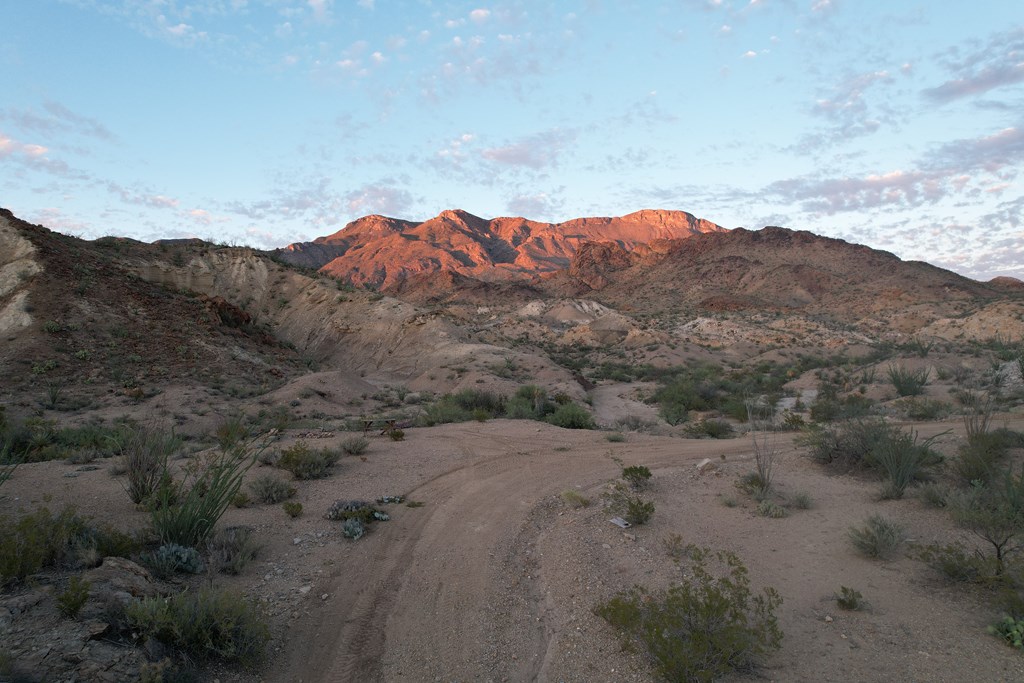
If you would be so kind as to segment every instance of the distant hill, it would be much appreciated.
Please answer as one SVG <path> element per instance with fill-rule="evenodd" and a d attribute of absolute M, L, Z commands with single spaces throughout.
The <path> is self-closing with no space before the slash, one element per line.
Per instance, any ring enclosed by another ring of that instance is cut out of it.
<path fill-rule="evenodd" d="M 293 244 L 276 252 L 279 258 L 291 264 L 319 270 L 357 285 L 388 287 L 415 275 L 447 271 L 485 281 L 517 280 L 565 269 L 581 245 L 595 241 L 611 242 L 626 250 L 643 249 L 646 244 L 659 240 L 681 239 L 700 234 L 725 231 L 723 227 L 681 211 L 640 211 L 620 217 L 579 218 L 556 224 L 538 222 L 518 217 L 484 219 L 460 210 L 447 210 L 434 218 L 420 223 L 374 215 L 358 219 L 336 233 L 310 242 Z"/>

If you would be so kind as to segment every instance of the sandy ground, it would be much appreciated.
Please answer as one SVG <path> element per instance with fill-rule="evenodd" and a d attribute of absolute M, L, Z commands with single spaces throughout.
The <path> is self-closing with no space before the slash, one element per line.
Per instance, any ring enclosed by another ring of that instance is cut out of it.
<path fill-rule="evenodd" d="M 735 488 L 736 478 L 751 469 L 750 439 L 701 441 L 630 434 L 624 443 L 608 443 L 603 432 L 569 431 L 533 422 L 503 420 L 408 430 L 402 443 L 376 437 L 364 457 L 346 456 L 329 479 L 297 483 L 306 514 L 291 521 L 277 505 L 229 510 L 222 524 L 252 524 L 265 547 L 255 566 L 242 576 L 222 580 L 262 600 L 275 630 L 272 658 L 261 680 L 286 682 L 377 681 L 649 681 L 653 675 L 640 653 L 624 651 L 615 632 L 591 611 L 597 603 L 636 583 L 652 588 L 669 586 L 683 571 L 664 548 L 664 539 L 676 533 L 686 542 L 735 552 L 749 567 L 754 587 L 774 586 L 785 600 L 777 613 L 785 636 L 782 649 L 766 660 L 756 677 L 778 681 L 1024 681 L 1024 658 L 984 632 L 993 615 L 976 594 L 941 583 L 926 565 L 904 554 L 886 563 L 858 557 L 845 535 L 848 528 L 873 512 L 888 515 L 906 523 L 912 540 L 923 543 L 963 537 L 942 513 L 913 500 L 877 502 L 877 481 L 829 474 L 792 448 L 789 435 L 780 436 L 779 493 L 807 492 L 814 504 L 779 520 L 756 516 L 753 503 Z M 127 529 L 145 524 L 145 514 L 132 509 L 118 482 L 102 469 L 82 472 L 62 462 L 23 466 L 4 488 L 0 513 L 47 502 L 53 508 L 72 501 L 84 512 Z M 620 472 L 621 464 L 647 464 L 655 474 L 648 495 L 658 508 L 650 524 L 625 531 L 611 524 L 599 501 L 602 488 Z M 343 539 L 339 524 L 321 517 L 333 500 L 345 498 L 372 499 L 387 494 L 404 494 L 424 507 L 386 506 L 393 520 L 378 523 L 359 542 Z M 858 589 L 871 606 L 864 612 L 838 611 L 833 598 L 842 585 Z M 593 500 L 588 508 L 571 509 L 558 495 L 572 487 Z M 924 435 L 958 427 L 957 422 L 918 425 Z M 716 463 L 715 471 L 700 475 L 694 465 L 707 456 Z M 253 681 L 254 677 L 224 670 L 219 680 Z M 349 435 L 339 432 L 317 445 L 333 445 Z M 943 450 L 955 449 L 956 434 L 944 437 Z"/>

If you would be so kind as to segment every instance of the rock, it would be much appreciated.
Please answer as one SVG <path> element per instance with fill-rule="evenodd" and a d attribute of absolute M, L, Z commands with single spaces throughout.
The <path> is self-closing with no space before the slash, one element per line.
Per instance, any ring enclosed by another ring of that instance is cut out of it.
<path fill-rule="evenodd" d="M 716 469 L 716 465 L 712 462 L 710 458 L 706 458 L 697 463 L 696 468 L 701 474 L 703 474 L 714 471 Z"/>
<path fill-rule="evenodd" d="M 304 595 L 308 594 L 311 590 L 312 586 L 308 585 L 306 585 L 299 588 L 298 591 L 300 594 Z"/>
<path fill-rule="evenodd" d="M 824 620 L 826 624 L 827 623 L 831 623 L 835 620 L 830 616 L 825 616 Z"/>
<path fill-rule="evenodd" d="M 138 564 L 124 558 L 114 557 L 106 557 L 100 566 L 83 574 L 85 579 L 91 583 L 91 590 L 94 595 L 104 594 L 109 595 L 121 603 L 126 604 L 135 598 L 153 597 L 158 595 L 159 591 L 150 573 Z"/>

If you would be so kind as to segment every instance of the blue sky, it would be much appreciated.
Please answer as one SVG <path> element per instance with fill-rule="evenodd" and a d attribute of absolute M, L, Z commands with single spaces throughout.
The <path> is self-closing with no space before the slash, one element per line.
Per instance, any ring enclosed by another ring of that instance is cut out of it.
<path fill-rule="evenodd" d="M 331 233 L 370 212 L 419 220 L 456 207 L 484 217 L 515 215 L 550 221 L 655 208 L 686 210 L 727 227 L 779 225 L 847 239 L 985 279 L 1001 274 L 1024 278 L 1024 4 L 1019 0 L 965 2 L 845 0 L 567 0 L 563 2 L 435 2 L 424 0 L 10 0 L 0 3 L 0 203 L 24 219 L 87 238 L 116 233 L 146 240 L 187 235 L 270 248 Z"/>

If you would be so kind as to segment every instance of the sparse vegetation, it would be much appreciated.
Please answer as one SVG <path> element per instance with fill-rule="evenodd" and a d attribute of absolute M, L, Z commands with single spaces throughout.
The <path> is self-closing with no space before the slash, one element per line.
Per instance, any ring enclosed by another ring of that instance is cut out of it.
<path fill-rule="evenodd" d="M 183 546 L 176 543 L 165 543 L 143 559 L 157 577 L 167 578 L 179 573 L 198 574 L 204 571 L 205 565 L 199 553 L 195 548 Z"/>
<path fill-rule="evenodd" d="M 303 507 L 301 503 L 296 501 L 285 501 L 282 506 L 286 514 L 293 519 L 302 515 Z"/>
<path fill-rule="evenodd" d="M 712 419 L 706 419 L 684 425 L 683 430 L 686 435 L 691 438 L 709 438 L 718 439 L 733 438 L 735 431 L 731 424 L 722 420 Z"/>
<path fill-rule="evenodd" d="M 1019 549 L 1019 538 L 1024 532 L 1024 466 L 1016 477 L 1011 470 L 987 485 L 975 483 L 969 489 L 952 498 L 950 509 L 956 521 L 992 546 L 995 558 L 995 575 L 1001 575 L 1005 570 L 1007 557 Z"/>
<path fill-rule="evenodd" d="M 327 449 L 311 449 L 305 442 L 299 441 L 286 449 L 282 450 L 277 466 L 287 470 L 297 479 L 304 480 L 316 479 L 325 477 L 330 469 L 340 458 L 340 452 Z"/>
<path fill-rule="evenodd" d="M 76 540 L 85 534 L 87 527 L 86 522 L 76 514 L 73 508 L 66 508 L 56 515 L 44 507 L 16 519 L 0 518 L 0 585 L 24 580 L 45 567 L 52 566 L 67 558 Z"/>
<path fill-rule="evenodd" d="M 567 489 L 560 494 L 561 499 L 569 506 L 575 509 L 583 508 L 589 506 L 590 500 L 580 492 L 574 489 Z"/>
<path fill-rule="evenodd" d="M 253 440 L 237 445 L 229 451 L 217 451 L 203 462 L 195 463 L 186 481 L 174 488 L 182 491 L 173 495 L 165 488 L 151 511 L 152 524 L 161 543 L 174 543 L 191 547 L 200 546 L 211 534 L 216 524 L 239 491 L 245 474 L 255 463 L 259 450 L 263 447 Z"/>
<path fill-rule="evenodd" d="M 889 367 L 888 376 L 891 383 L 899 396 L 904 397 L 921 395 L 924 391 L 924 387 L 928 382 L 930 371 L 926 368 L 915 370 L 906 369 L 903 366 L 893 365 Z"/>
<path fill-rule="evenodd" d="M 188 591 L 166 598 L 148 598 L 129 603 L 125 615 L 129 628 L 144 638 L 153 638 L 199 660 L 217 659 L 246 666 L 254 666 L 262 660 L 269 637 L 269 631 L 259 610 L 242 596 L 232 592 L 211 587 L 202 587 L 194 591 Z"/>
<path fill-rule="evenodd" d="M 657 675 L 666 681 L 688 681 L 709 683 L 732 671 L 748 671 L 755 666 L 759 658 L 779 648 L 783 637 L 774 613 L 783 600 L 773 588 L 767 588 L 759 595 L 752 595 L 747 569 L 735 555 L 723 551 L 712 555 L 711 550 L 689 547 L 691 577 L 664 591 L 652 594 L 638 585 L 595 607 L 595 613 L 620 630 L 628 641 L 640 644 L 653 663 Z M 726 569 L 720 577 L 713 575 L 707 565 L 714 558 Z"/>
<path fill-rule="evenodd" d="M 905 540 L 905 528 L 900 524 L 880 515 L 870 515 L 862 526 L 849 528 L 848 535 L 855 548 L 862 554 L 872 559 L 887 559 L 892 557 Z"/>
<path fill-rule="evenodd" d="M 570 402 L 568 403 L 560 404 L 552 413 L 544 418 L 546 422 L 561 428 L 572 429 L 596 429 L 597 427 L 590 413 L 582 407 L 574 403 Z"/>
<path fill-rule="evenodd" d="M 643 465 L 624 467 L 622 471 L 622 478 L 635 490 L 641 490 L 649 485 L 652 474 L 649 468 Z"/>
<path fill-rule="evenodd" d="M 838 606 L 842 609 L 850 611 L 857 611 L 863 609 L 864 603 L 862 594 L 856 590 L 845 586 L 841 586 L 839 594 L 835 595 L 835 600 Z"/>
<path fill-rule="evenodd" d="M 256 477 L 249 483 L 249 487 L 258 502 L 266 504 L 275 504 L 280 503 L 292 497 L 296 493 L 296 489 L 287 482 L 274 475 L 268 474 L 264 474 Z"/>
<path fill-rule="evenodd" d="M 234 526 L 221 530 L 207 542 L 207 549 L 209 561 L 213 568 L 220 572 L 235 575 L 242 573 L 247 566 L 255 559 L 261 546 L 253 539 L 253 531 L 250 527 Z"/>
<path fill-rule="evenodd" d="M 785 517 L 788 515 L 786 508 L 769 499 L 764 499 L 759 502 L 757 509 L 758 515 L 765 517 L 777 519 Z"/>
<path fill-rule="evenodd" d="M 67 587 L 57 596 L 56 600 L 59 611 L 65 616 L 69 618 L 76 618 L 87 601 L 88 600 L 91 583 L 76 575 L 69 578 Z"/>
<path fill-rule="evenodd" d="M 343 452 L 349 455 L 361 455 L 366 451 L 369 445 L 369 441 L 361 436 L 352 436 L 342 441 L 340 447 Z"/>

